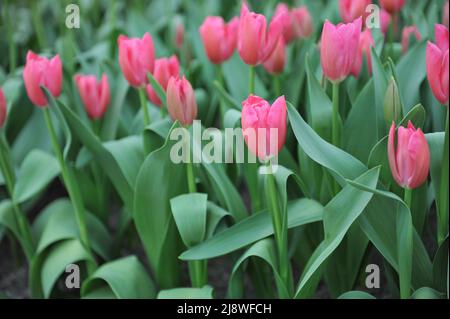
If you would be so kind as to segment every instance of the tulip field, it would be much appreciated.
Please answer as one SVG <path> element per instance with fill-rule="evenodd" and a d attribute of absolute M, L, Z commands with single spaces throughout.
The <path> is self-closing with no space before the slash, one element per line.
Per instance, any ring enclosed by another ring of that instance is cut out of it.
<path fill-rule="evenodd" d="M 449 299 L 449 0 L 252 0 L 52 1 L 0 0 L 0 299 Z"/>

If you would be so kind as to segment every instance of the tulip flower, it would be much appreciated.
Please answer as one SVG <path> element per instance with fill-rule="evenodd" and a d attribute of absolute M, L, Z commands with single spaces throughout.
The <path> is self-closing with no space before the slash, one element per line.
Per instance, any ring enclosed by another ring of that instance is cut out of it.
<path fill-rule="evenodd" d="M 284 42 L 287 44 L 291 42 L 294 39 L 293 18 L 289 10 L 288 6 L 284 3 L 279 3 L 276 8 L 274 13 L 274 17 L 281 16 L 285 16 L 282 20 L 283 30 L 282 35 L 283 33 Z"/>
<path fill-rule="evenodd" d="M 295 8 L 291 10 L 291 14 L 293 22 L 294 35 L 298 38 L 306 38 L 310 36 L 313 31 L 312 19 L 308 10 L 306 6 L 300 6 L 302 7 Z"/>
<path fill-rule="evenodd" d="M 233 18 L 229 23 L 225 23 L 222 17 L 208 16 L 204 21 L 199 30 L 203 43 L 205 51 L 210 61 L 215 64 L 219 64 L 229 59 L 232 55 L 236 46 L 238 27 L 239 25 L 238 18 Z"/>
<path fill-rule="evenodd" d="M 443 23 L 448 29 L 449 27 L 449 1 L 447 0 L 444 5 L 443 9 L 442 18 Z"/>
<path fill-rule="evenodd" d="M 342 20 L 346 23 L 352 22 L 361 16 L 365 20 L 368 13 L 366 11 L 366 7 L 371 4 L 371 0 L 339 0 L 339 10 Z"/>
<path fill-rule="evenodd" d="M 97 81 L 96 77 L 93 75 L 83 75 L 77 74 L 74 79 L 83 103 L 88 114 L 91 119 L 98 119 L 102 117 L 106 110 L 109 104 L 110 100 L 110 92 L 108 80 L 106 74 L 103 74 L 101 80 Z"/>
<path fill-rule="evenodd" d="M 388 140 L 388 159 L 392 175 L 397 183 L 402 187 L 408 189 L 413 189 L 418 187 L 426 181 L 428 175 L 430 164 L 430 155 L 428 143 L 421 129 L 416 129 L 410 121 L 407 128 L 403 127 L 399 127 L 398 130 L 397 143 L 395 143 L 395 138 L 396 130 L 395 123 L 393 122 L 390 129 Z"/>
<path fill-rule="evenodd" d="M 192 124 L 197 115 L 197 105 L 194 92 L 192 87 L 188 80 L 186 80 L 184 76 L 180 79 L 177 75 L 177 77 L 170 77 L 167 87 L 167 102 L 167 107 L 170 115 L 173 120 L 177 120 L 184 126 Z"/>
<path fill-rule="evenodd" d="M 324 25 L 322 33 L 320 49 L 322 66 L 324 75 L 331 81 L 335 83 L 338 83 L 345 79 L 350 73 L 358 53 L 359 39 L 361 33 L 362 19 L 361 17 L 351 23 L 345 24 L 334 25 L 327 20 Z"/>
<path fill-rule="evenodd" d="M 175 44 L 178 49 L 182 48 L 184 40 L 184 35 L 185 31 L 184 26 L 182 22 L 180 22 L 176 25 L 175 32 Z"/>
<path fill-rule="evenodd" d="M 384 35 L 385 34 L 387 33 L 392 19 L 391 20 L 391 16 L 386 10 L 382 9 L 381 8 L 380 15 L 381 31 Z"/>
<path fill-rule="evenodd" d="M 26 91 L 29 98 L 36 106 L 45 107 L 48 103 L 43 91 L 39 87 L 44 86 L 54 97 L 58 97 L 61 93 L 62 89 L 62 64 L 59 55 L 57 55 L 50 59 L 47 59 L 36 54 L 31 51 L 28 51 L 26 59 L 26 64 L 24 68 L 23 75 Z"/>
<path fill-rule="evenodd" d="M 242 103 L 241 123 L 245 140 L 250 151 L 257 156 L 261 161 L 265 161 L 272 157 L 277 155 L 285 143 L 286 133 L 286 104 L 284 96 L 279 97 L 271 106 L 267 101 L 257 96 L 251 95 Z M 272 138 L 274 134 L 271 135 L 271 129 L 276 129 L 277 139 Z"/>
<path fill-rule="evenodd" d="M 413 35 L 418 42 L 421 38 L 421 35 L 419 31 L 416 26 L 407 26 L 409 27 L 405 27 L 402 32 L 402 52 L 405 53 L 408 51 L 410 39 Z"/>
<path fill-rule="evenodd" d="M 153 76 L 158 83 L 160 84 L 164 91 L 167 89 L 168 82 L 171 77 L 175 77 L 179 75 L 179 70 L 180 68 L 178 59 L 174 54 L 169 58 L 160 58 L 155 61 L 155 66 Z M 149 83 L 146 88 L 147 90 L 147 95 L 150 101 L 157 106 L 161 106 L 161 101 L 151 85 Z"/>
<path fill-rule="evenodd" d="M 247 64 L 253 66 L 260 64 L 266 60 L 271 55 L 277 44 L 279 37 L 282 36 L 284 14 L 276 16 L 272 19 L 268 28 L 266 28 L 266 19 L 263 15 L 254 13 L 249 11 L 245 3 L 242 4 L 242 5 L 238 31 L 238 51 L 243 61 Z"/>
<path fill-rule="evenodd" d="M 395 13 L 399 12 L 404 5 L 406 1 L 407 0 L 379 0 L 381 7 L 385 10 L 391 14 L 395 14 Z"/>
<path fill-rule="evenodd" d="M 151 36 L 146 32 L 142 38 L 129 38 L 124 35 L 120 35 L 118 39 L 119 53 L 119 64 L 125 77 L 131 86 L 138 87 L 143 87 L 148 83 L 147 76 L 148 72 L 153 73 L 155 56 L 153 42 Z"/>
<path fill-rule="evenodd" d="M 269 57 L 263 64 L 264 67 L 267 71 L 268 72 L 272 74 L 278 74 L 282 72 L 284 68 L 285 62 L 285 54 L 286 56 L 285 44 L 284 40 L 281 36 L 278 41 L 278 43 L 275 49 Z"/>
<path fill-rule="evenodd" d="M 371 47 L 375 46 L 371 31 L 370 29 L 367 29 L 361 33 L 359 41 L 358 53 L 355 60 L 351 73 L 356 78 L 359 76 L 363 62 L 364 55 L 366 58 L 369 74 L 372 74 L 371 51 Z"/>
<path fill-rule="evenodd" d="M 426 61 L 427 77 L 431 88 L 434 95 L 439 102 L 445 105 L 448 105 L 449 99 L 449 30 L 443 25 L 436 25 L 435 30 L 436 44 L 428 42 L 426 52 Z"/>
<path fill-rule="evenodd" d="M 7 114 L 7 110 L 6 99 L 4 95 L 3 91 L 0 86 L 0 128 L 2 128 L 6 120 Z"/>

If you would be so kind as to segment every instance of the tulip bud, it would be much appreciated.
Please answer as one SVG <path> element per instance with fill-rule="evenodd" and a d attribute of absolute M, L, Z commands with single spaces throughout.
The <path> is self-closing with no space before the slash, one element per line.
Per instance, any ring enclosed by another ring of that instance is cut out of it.
<path fill-rule="evenodd" d="M 384 117 L 388 125 L 393 122 L 398 122 L 402 117 L 402 108 L 400 100 L 400 97 L 397 85 L 394 78 L 392 76 L 386 90 L 384 101 Z"/>
<path fill-rule="evenodd" d="M 108 80 L 106 74 L 103 74 L 101 80 L 97 81 L 96 77 L 93 75 L 79 75 L 79 74 L 75 76 L 75 82 L 79 92 L 80 96 L 85 107 L 86 111 L 91 119 L 98 119 L 102 117 L 106 110 L 109 104 L 110 100 L 110 92 Z"/>
<path fill-rule="evenodd" d="M 313 30 L 312 18 L 306 6 L 302 6 L 297 8 L 292 9 L 291 13 L 293 22 L 294 33 L 297 38 L 307 38 L 312 34 Z"/>
<path fill-rule="evenodd" d="M 391 16 L 386 10 L 382 9 L 381 8 L 380 15 L 381 31 L 384 35 L 385 34 L 388 32 L 391 21 Z"/>
<path fill-rule="evenodd" d="M 49 103 L 40 87 L 44 86 L 54 97 L 58 97 L 61 93 L 62 89 L 62 63 L 58 54 L 49 60 L 43 57 L 37 55 L 31 51 L 28 51 L 26 59 L 26 64 L 24 68 L 23 75 L 26 91 L 29 98 L 35 106 L 44 107 Z"/>
<path fill-rule="evenodd" d="M 175 44 L 178 49 L 182 48 L 184 40 L 184 36 L 185 30 L 184 25 L 181 21 L 176 25 L 175 30 Z"/>
<path fill-rule="evenodd" d="M 358 53 L 357 55 L 351 71 L 352 75 L 357 78 L 359 75 L 362 67 L 364 55 L 366 58 L 369 74 L 372 74 L 371 48 L 375 46 L 371 31 L 370 29 L 367 29 L 361 33 L 359 40 Z"/>
<path fill-rule="evenodd" d="M 293 18 L 289 10 L 288 6 L 284 3 L 279 3 L 276 8 L 274 13 L 274 17 L 279 16 L 285 16 L 282 20 L 283 30 L 282 34 L 285 42 L 287 44 L 293 40 L 294 39 Z"/>
<path fill-rule="evenodd" d="M 361 17 L 351 23 L 345 24 L 334 25 L 327 20 L 324 25 L 322 34 L 320 47 L 321 63 L 324 75 L 332 82 L 338 83 L 345 79 L 350 73 L 358 53 L 359 40 L 361 32 L 362 20 Z"/>
<path fill-rule="evenodd" d="M 445 25 L 448 29 L 449 27 L 449 1 L 447 0 L 444 5 L 443 10 L 442 17 L 443 25 Z"/>
<path fill-rule="evenodd" d="M 177 120 L 184 126 L 192 124 L 197 115 L 197 106 L 194 92 L 192 87 L 188 80 L 186 80 L 184 76 L 180 79 L 177 75 L 177 77 L 170 77 L 167 87 L 167 105 L 169 113 L 171 117 L 174 121 Z"/>
<path fill-rule="evenodd" d="M 420 41 L 421 37 L 421 35 L 419 31 L 416 26 L 407 26 L 409 27 L 405 27 L 402 32 L 402 51 L 404 55 L 407 51 L 408 51 L 410 39 L 412 35 L 414 36 L 417 41 Z"/>
<path fill-rule="evenodd" d="M 447 28 L 442 25 L 436 25 L 435 30 L 436 44 L 428 42 L 426 52 L 426 65 L 428 82 L 434 95 L 439 102 L 445 105 L 448 105 L 449 99 L 449 33 Z"/>
<path fill-rule="evenodd" d="M 119 53 L 119 64 L 124 76 L 132 87 L 143 87 L 148 83 L 147 76 L 148 72 L 153 73 L 155 56 L 153 42 L 151 36 L 147 33 L 145 33 L 142 39 L 138 38 L 129 38 L 121 34 L 118 39 Z"/>
<path fill-rule="evenodd" d="M 371 0 L 339 0 L 339 10 L 342 20 L 346 23 L 352 22 L 361 16 L 364 20 L 367 16 L 366 7 L 371 4 Z"/>
<path fill-rule="evenodd" d="M 285 143 L 287 122 L 286 121 L 286 104 L 284 96 L 279 97 L 271 106 L 268 102 L 258 96 L 250 95 L 246 100 L 242 102 L 241 123 L 243 131 L 244 139 L 250 151 L 257 156 L 261 161 L 265 161 L 271 157 L 276 156 Z M 277 133 L 274 136 L 273 132 Z"/>
<path fill-rule="evenodd" d="M 204 21 L 199 30 L 207 56 L 212 63 L 219 64 L 229 59 L 232 55 L 236 47 L 237 35 L 239 23 L 238 18 L 233 18 L 229 23 L 225 23 L 221 17 L 208 16 Z"/>
<path fill-rule="evenodd" d="M 7 110 L 6 99 L 4 95 L 3 91 L 0 86 L 0 128 L 2 128 L 6 120 L 7 114 Z"/>
<path fill-rule="evenodd" d="M 170 77 L 175 77 L 179 75 L 179 63 L 178 59 L 174 54 L 169 58 L 160 58 L 155 61 L 155 66 L 153 76 L 155 79 L 161 86 L 166 91 Z M 161 101 L 157 95 L 153 88 L 149 83 L 146 87 L 148 97 L 151 102 L 157 106 L 161 106 Z"/>
<path fill-rule="evenodd" d="M 391 14 L 393 14 L 399 12 L 404 5 L 406 1 L 407 0 L 379 0 L 381 7 L 385 10 Z"/>
<path fill-rule="evenodd" d="M 249 65 L 257 65 L 265 61 L 273 52 L 280 36 L 282 36 L 284 14 L 276 16 L 273 18 L 268 29 L 266 27 L 266 19 L 263 15 L 254 13 L 249 11 L 245 3 L 242 4 L 242 5 L 238 31 L 238 51 L 243 61 Z"/>
<path fill-rule="evenodd" d="M 264 67 L 267 71 L 268 72 L 272 74 L 278 74 L 282 72 L 283 72 L 284 67 L 285 63 L 285 57 L 286 53 L 284 40 L 281 36 L 278 41 L 278 43 L 275 49 L 271 55 L 263 64 Z"/>
<path fill-rule="evenodd" d="M 407 128 L 401 127 L 398 128 L 398 139 L 396 144 L 395 141 L 395 133 L 396 135 L 395 123 L 393 122 L 390 129 L 388 140 L 388 159 L 393 178 L 401 187 L 411 189 L 417 188 L 426 181 L 429 172 L 430 162 L 430 155 L 428 143 L 421 129 L 415 129 L 415 128 L 410 121 Z"/>

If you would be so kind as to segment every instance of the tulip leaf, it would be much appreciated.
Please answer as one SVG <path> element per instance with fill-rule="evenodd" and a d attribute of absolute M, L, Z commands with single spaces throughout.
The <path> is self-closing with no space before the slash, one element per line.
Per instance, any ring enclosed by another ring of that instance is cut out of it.
<path fill-rule="evenodd" d="M 167 108 L 166 103 L 166 93 L 165 91 L 159 83 L 149 71 L 147 74 L 147 76 L 148 80 L 153 89 L 160 100 L 161 102 L 161 107 Z"/>
<path fill-rule="evenodd" d="M 241 110 L 242 107 L 240 105 L 223 87 L 218 81 L 214 81 L 213 84 L 215 88 L 218 93 L 229 106 L 236 110 Z"/>
<path fill-rule="evenodd" d="M 22 203 L 36 195 L 41 191 L 59 174 L 60 170 L 58 162 L 52 155 L 37 149 L 30 152 L 23 162 L 18 174 L 16 183 L 14 189 L 14 198 L 17 203 Z"/>
<path fill-rule="evenodd" d="M 90 295 L 95 297 L 95 291 L 102 289 L 108 288 L 112 291 L 114 296 L 119 299 L 148 299 L 156 297 L 156 291 L 154 285 L 143 266 L 135 256 L 128 256 L 104 264 L 95 271 L 83 284 L 81 290 L 81 294 L 83 298 Z"/>
<path fill-rule="evenodd" d="M 348 291 L 339 296 L 338 299 L 376 299 L 374 296 L 366 292 L 362 291 Z"/>
<path fill-rule="evenodd" d="M 386 127 L 384 116 L 384 99 L 386 91 L 388 84 L 388 78 L 387 73 L 381 61 L 379 56 L 376 51 L 376 49 L 372 47 L 371 50 L 371 56 L 373 76 L 373 80 L 372 80 L 374 91 L 374 97 L 375 104 L 373 107 L 376 115 L 377 131 L 377 141 L 380 137 L 385 135 Z M 366 118 L 370 120 L 370 115 Z"/>
<path fill-rule="evenodd" d="M 273 228 L 270 215 L 267 210 L 263 210 L 248 217 L 227 229 L 220 232 L 198 245 L 191 248 L 180 255 L 180 259 L 185 260 L 196 260 L 209 259 L 224 255 L 244 247 L 269 236 L 273 235 Z M 287 206 L 288 214 L 288 227 L 293 228 L 310 223 L 320 221 L 322 217 L 323 207 L 315 201 L 310 199 L 303 198 L 289 202 Z"/>
<path fill-rule="evenodd" d="M 2 226 L 9 230 L 20 243 L 24 250 L 27 245 L 25 241 L 22 237 L 20 233 L 19 225 L 17 223 L 13 204 L 10 200 L 6 199 L 0 202 L 0 226 Z"/>
<path fill-rule="evenodd" d="M 213 288 L 208 285 L 201 288 L 177 288 L 165 290 L 161 290 L 157 295 L 157 299 L 181 299 L 185 300 L 186 299 L 213 299 Z"/>

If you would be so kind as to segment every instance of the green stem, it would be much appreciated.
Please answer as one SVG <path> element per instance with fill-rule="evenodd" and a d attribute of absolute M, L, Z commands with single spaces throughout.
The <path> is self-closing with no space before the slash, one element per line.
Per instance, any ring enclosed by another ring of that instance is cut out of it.
<path fill-rule="evenodd" d="M 338 141 L 340 140 L 339 135 L 339 83 L 333 83 L 332 98 L 333 105 L 332 112 L 332 141 L 333 145 L 339 147 L 340 142 Z"/>
<path fill-rule="evenodd" d="M 267 166 L 266 183 L 265 187 L 267 199 L 268 207 L 271 214 L 274 233 L 279 259 L 279 266 L 280 276 L 287 289 L 291 295 L 293 290 L 292 275 L 288 252 L 288 231 L 286 221 L 286 216 L 287 212 L 282 212 L 279 203 L 278 193 L 275 178 L 272 172 L 272 167 L 270 161 L 269 161 Z M 279 288 L 280 298 L 288 298 L 292 296 L 287 296 L 280 294 L 283 290 Z"/>
<path fill-rule="evenodd" d="M 224 101 L 221 94 L 218 94 L 219 103 L 219 107 L 222 121 L 222 125 L 223 124 L 225 112 L 226 110 Z M 224 88 L 224 80 L 223 75 L 222 66 L 220 63 L 217 67 L 217 80 L 220 85 Z"/>
<path fill-rule="evenodd" d="M 440 187 L 438 202 L 438 241 L 439 245 L 444 241 L 446 236 L 448 232 L 449 216 L 448 194 L 449 192 L 448 188 L 449 182 L 449 107 L 447 106 L 444 146 L 442 164 Z"/>
<path fill-rule="evenodd" d="M 42 25 L 43 18 L 41 15 L 40 1 L 33 1 L 32 16 L 32 18 L 36 35 L 38 42 L 40 48 L 43 49 L 46 47 L 46 43 L 44 34 L 43 23 Z"/>
<path fill-rule="evenodd" d="M 16 46 L 14 42 L 14 33 L 13 24 L 11 20 L 11 16 L 9 8 L 9 2 L 5 0 L 4 17 L 4 21 L 6 22 L 7 28 L 7 36 L 9 48 L 9 61 L 10 73 L 14 73 L 15 72 L 16 64 Z"/>
<path fill-rule="evenodd" d="M 145 87 L 143 88 L 139 88 L 139 92 L 140 102 L 143 112 L 144 120 L 144 125 L 145 127 L 149 125 L 150 123 L 149 110 L 148 112 L 147 102 L 146 91 Z"/>
<path fill-rule="evenodd" d="M 411 209 L 412 198 L 412 194 L 413 190 L 414 189 L 406 188 L 404 190 L 404 201 L 407 206 Z"/>
<path fill-rule="evenodd" d="M 273 81 L 275 96 L 278 97 L 281 95 L 281 89 L 280 76 L 278 74 L 273 76 Z"/>
<path fill-rule="evenodd" d="M 63 154 L 58 141 L 55 129 L 53 125 L 49 109 L 49 107 L 43 108 L 45 120 L 55 154 L 59 163 L 62 177 L 75 211 L 75 215 L 79 231 L 81 242 L 87 251 L 91 254 L 91 248 L 88 235 L 88 231 L 86 223 L 86 214 L 77 181 L 70 168 L 66 164 Z M 95 267 L 88 263 L 88 271 L 90 275 L 93 272 Z"/>
<path fill-rule="evenodd" d="M 249 67 L 249 94 L 254 94 L 255 90 L 255 66 L 251 65 Z"/>

